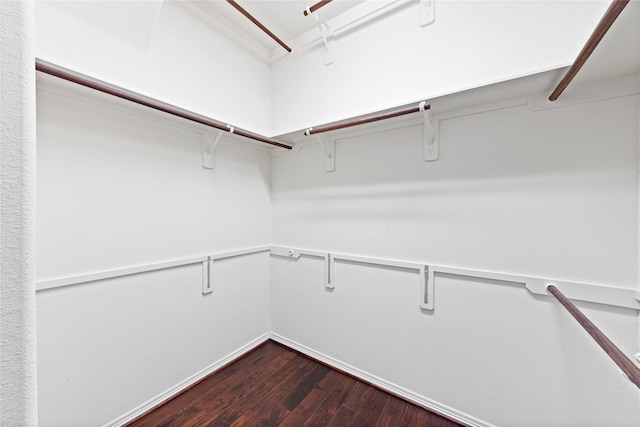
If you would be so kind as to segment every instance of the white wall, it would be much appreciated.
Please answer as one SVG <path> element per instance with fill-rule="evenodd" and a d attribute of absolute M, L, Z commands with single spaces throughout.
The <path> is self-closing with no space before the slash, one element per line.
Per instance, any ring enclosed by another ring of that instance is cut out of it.
<path fill-rule="evenodd" d="M 605 1 L 574 1 L 568 2 L 536 1 L 436 1 L 435 24 L 420 28 L 418 2 L 410 2 L 370 23 L 357 27 L 339 35 L 333 46 L 334 64 L 325 67 L 321 41 L 312 48 L 298 49 L 272 66 L 273 104 L 273 134 L 284 134 L 302 129 L 452 93 L 568 65 L 573 61 L 610 3 Z"/>
<path fill-rule="evenodd" d="M 34 45 L 33 30 L 34 25 L 33 3 L 28 1 L 18 2 L 0 2 L 0 426 L 37 426 L 36 339 L 36 308 L 34 278 L 35 272 L 35 209 L 36 143 L 35 90 L 33 60 Z"/>
<path fill-rule="evenodd" d="M 273 158 L 273 242 L 277 245 L 570 280 L 636 289 L 637 277 L 637 204 L 638 96 L 625 97 L 538 112 L 530 111 L 523 105 L 440 121 L 440 160 L 428 163 L 422 161 L 422 125 L 416 125 L 378 133 L 339 139 L 336 144 L 336 172 L 326 174 L 319 145 L 306 146 L 298 153 Z M 550 297 L 535 296 L 513 284 L 442 275 L 436 277 L 435 311 L 422 313 L 418 306 L 418 273 L 340 262 L 335 266 L 335 291 L 323 290 L 323 261 L 304 257 L 297 261 L 274 258 L 272 262 L 272 330 L 288 339 L 406 389 L 427 401 L 495 425 L 604 425 L 629 426 L 638 424 L 638 393 L 567 313 Z M 637 352 L 638 314 L 633 310 L 583 303 L 578 305 L 630 356 Z"/>
<path fill-rule="evenodd" d="M 212 170 L 202 168 L 202 137 L 199 129 L 168 117 L 40 76 L 38 85 L 37 280 L 42 280 L 266 245 L 270 242 L 271 211 L 270 192 L 270 157 L 269 150 L 243 141 L 222 139 L 216 150 L 216 167 Z M 269 331 L 269 258 L 264 253 L 217 261 L 213 269 L 214 293 L 202 296 L 202 268 L 200 264 L 44 291 L 37 293 L 39 401 L 39 426 L 103 425 L 127 413 Z"/>
<path fill-rule="evenodd" d="M 271 84 L 269 66 L 241 48 L 181 7 L 178 1 L 131 1 L 123 2 L 101 1 L 37 1 L 36 6 L 36 56 L 60 65 L 236 126 L 263 134 L 270 133 Z"/>

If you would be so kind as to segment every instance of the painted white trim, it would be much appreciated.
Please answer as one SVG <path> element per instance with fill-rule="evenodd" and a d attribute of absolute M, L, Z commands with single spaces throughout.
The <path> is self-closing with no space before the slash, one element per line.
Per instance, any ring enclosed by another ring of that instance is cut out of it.
<path fill-rule="evenodd" d="M 270 339 L 287 347 L 319 361 L 335 369 L 355 377 L 401 398 L 461 423 L 474 427 L 494 427 L 493 425 L 456 410 L 448 406 L 413 392 L 386 380 L 352 366 L 273 332 L 268 332 L 250 342 L 179 383 L 118 418 L 104 425 L 103 427 L 120 427 L 125 425 L 141 415 L 163 404 L 184 390 L 231 362 L 241 357 L 261 344 Z"/>
<path fill-rule="evenodd" d="M 271 338 L 271 333 L 267 332 L 210 365 L 169 389 L 144 403 L 131 411 L 112 421 L 104 425 L 104 427 L 118 427 L 123 426 L 132 421 L 137 417 L 169 400 L 176 395 L 214 372 L 222 367 L 247 353 Z"/>
<path fill-rule="evenodd" d="M 635 297 L 635 289 L 557 280 L 504 273 L 483 271 L 463 268 L 444 266 L 428 265 L 436 273 L 487 279 L 520 284 L 524 284 L 526 289 L 533 294 L 550 296 L 546 286 L 553 284 L 559 287 L 569 299 L 640 310 L 640 303 Z"/>
<path fill-rule="evenodd" d="M 367 257 L 355 255 L 314 250 L 295 248 L 291 248 L 280 246 L 271 246 L 271 255 L 289 258 L 293 258 L 297 259 L 301 256 L 306 256 L 322 258 L 326 258 L 329 253 L 336 260 L 346 261 L 364 264 L 379 265 L 414 270 L 420 270 L 424 264 L 395 260 Z"/>
<path fill-rule="evenodd" d="M 203 262 L 209 259 L 216 260 L 270 251 L 270 246 L 261 246 L 218 253 L 213 255 L 206 255 L 195 257 L 171 260 L 156 263 L 127 267 L 97 272 L 74 276 L 42 280 L 36 281 L 36 291 L 85 283 L 148 272 L 189 265 Z"/>
<path fill-rule="evenodd" d="M 493 425 L 431 399 L 425 397 L 372 374 L 352 366 L 332 357 L 316 351 L 308 347 L 273 332 L 270 332 L 270 338 L 275 341 L 297 351 L 322 362 L 337 370 L 344 372 L 401 398 L 411 402 L 463 424 L 475 427 L 493 427 Z"/>
<path fill-rule="evenodd" d="M 325 251 L 302 249 L 277 246 L 272 246 L 271 254 L 287 258 L 297 258 L 285 255 L 289 253 L 324 258 L 328 255 L 333 259 L 351 262 L 401 268 L 421 271 L 422 266 L 428 266 L 430 276 L 435 278 L 429 284 L 432 288 L 436 275 L 443 274 L 494 280 L 519 284 L 523 284 L 528 291 L 534 294 L 550 296 L 546 288 L 550 284 L 555 284 L 571 299 L 640 310 L 640 302 L 636 297 L 636 287 L 625 288 L 565 281 L 515 274 L 488 271 L 450 266 L 435 265 L 427 262 L 403 261 L 366 257 L 349 254 L 341 254 Z M 434 292 L 430 287 L 429 297 L 430 305 L 433 304 Z"/>

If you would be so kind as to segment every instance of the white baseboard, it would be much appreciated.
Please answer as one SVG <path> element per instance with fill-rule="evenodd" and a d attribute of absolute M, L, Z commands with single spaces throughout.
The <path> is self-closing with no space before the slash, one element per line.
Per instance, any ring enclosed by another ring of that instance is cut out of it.
<path fill-rule="evenodd" d="M 462 424 L 472 427 L 494 427 L 493 425 L 418 394 L 357 368 L 272 332 L 268 332 L 253 340 L 176 385 L 120 417 L 108 423 L 103 427 L 120 427 L 125 425 L 146 412 L 164 403 L 182 391 L 191 386 L 223 366 L 253 349 L 264 342 L 270 339 L 319 361 L 333 368 L 353 376 L 401 398 L 437 413 Z"/>
<path fill-rule="evenodd" d="M 272 332 L 269 334 L 269 338 L 290 348 L 320 361 L 333 368 L 353 376 L 377 387 L 401 398 L 437 413 L 462 424 L 474 427 L 494 427 L 493 425 L 440 403 L 417 394 L 397 385 L 324 354 Z"/>
<path fill-rule="evenodd" d="M 104 427 L 119 427 L 125 425 L 144 413 L 164 403 L 182 391 L 191 386 L 223 366 L 253 349 L 264 342 L 270 339 L 271 335 L 269 332 L 262 335 L 217 361 L 188 378 L 120 417 L 104 425 Z"/>

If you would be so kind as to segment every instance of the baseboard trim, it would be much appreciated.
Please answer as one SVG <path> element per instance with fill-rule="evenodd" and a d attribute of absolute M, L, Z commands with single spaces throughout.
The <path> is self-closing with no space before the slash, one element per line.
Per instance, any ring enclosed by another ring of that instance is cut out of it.
<path fill-rule="evenodd" d="M 319 352 L 297 342 L 272 332 L 267 332 L 193 375 L 120 417 L 104 425 L 103 427 L 122 427 L 172 399 L 204 379 L 211 374 L 250 352 L 268 340 L 272 340 L 280 344 L 328 366 L 398 397 L 441 415 L 458 423 L 473 427 L 495 427 L 495 426 L 433 400 L 420 395 L 374 375 Z"/>
<path fill-rule="evenodd" d="M 267 332 L 222 358 L 205 368 L 160 394 L 120 417 L 104 425 L 104 427 L 119 427 L 124 426 L 175 397 L 189 388 L 193 386 L 211 374 L 251 351 L 270 339 L 271 334 Z"/>
<path fill-rule="evenodd" d="M 481 420 L 459 411 L 433 400 L 427 398 L 381 378 L 352 366 L 334 358 L 318 352 L 306 346 L 272 332 L 268 335 L 270 339 L 294 350 L 299 352 L 328 366 L 367 383 L 405 400 L 427 409 L 451 420 L 472 427 L 495 427 L 494 425 Z"/>

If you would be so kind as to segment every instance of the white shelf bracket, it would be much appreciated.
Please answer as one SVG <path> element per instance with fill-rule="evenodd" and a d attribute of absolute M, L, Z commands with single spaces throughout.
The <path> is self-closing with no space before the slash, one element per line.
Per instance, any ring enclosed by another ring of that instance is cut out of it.
<path fill-rule="evenodd" d="M 432 24 L 435 22 L 435 0 L 419 0 L 420 14 L 420 26 L 423 28 Z"/>
<path fill-rule="evenodd" d="M 220 130 L 214 139 L 214 132 L 209 132 L 203 133 L 203 167 L 207 169 L 213 169 L 215 165 L 215 149 L 219 142 L 222 135 L 224 131 Z"/>
<path fill-rule="evenodd" d="M 325 172 L 331 172 L 335 171 L 335 142 L 334 138 L 330 135 L 328 141 L 324 141 L 317 133 L 316 137 L 324 153 L 325 157 Z M 309 136 L 311 131 L 314 128 L 309 128 L 305 130 L 305 135 Z"/>
<path fill-rule="evenodd" d="M 426 101 L 422 101 L 418 106 L 424 117 L 424 131 L 423 142 L 424 146 L 423 150 L 424 156 L 424 161 L 433 161 L 438 160 L 439 154 L 439 145 L 437 133 L 437 127 L 438 121 L 433 119 L 433 114 L 430 108 L 426 108 Z"/>
<path fill-rule="evenodd" d="M 324 258 L 325 262 L 325 287 L 329 289 L 334 289 L 335 286 L 334 281 L 335 260 L 329 252 Z"/>
<path fill-rule="evenodd" d="M 325 47 L 324 54 L 324 60 L 325 66 L 331 65 L 334 61 L 333 48 L 335 38 L 334 33 L 326 22 L 320 18 L 319 14 L 316 10 L 313 14 L 315 18 Z M 307 13 L 311 14 L 310 8 L 307 8 Z"/>
<path fill-rule="evenodd" d="M 214 260 L 209 256 L 206 261 L 202 263 L 202 294 L 208 294 L 213 292 L 212 275 L 213 266 Z"/>
<path fill-rule="evenodd" d="M 434 270 L 430 269 L 428 265 L 420 266 L 419 276 L 420 274 L 420 308 L 427 310 L 434 310 Z"/>

